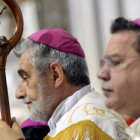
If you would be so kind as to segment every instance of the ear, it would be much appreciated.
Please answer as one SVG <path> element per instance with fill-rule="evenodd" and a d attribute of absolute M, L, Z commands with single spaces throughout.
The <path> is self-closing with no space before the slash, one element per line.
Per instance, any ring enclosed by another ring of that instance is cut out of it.
<path fill-rule="evenodd" d="M 55 89 L 56 88 L 57 88 L 63 83 L 64 79 L 64 73 L 62 68 L 60 64 L 56 62 L 54 62 L 50 64 L 50 70 L 52 77 Z"/>

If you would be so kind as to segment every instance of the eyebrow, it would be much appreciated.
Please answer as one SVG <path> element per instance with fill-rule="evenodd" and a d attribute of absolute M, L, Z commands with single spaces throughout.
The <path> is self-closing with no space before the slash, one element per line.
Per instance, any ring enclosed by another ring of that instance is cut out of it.
<path fill-rule="evenodd" d="M 112 55 L 107 56 L 104 58 L 115 57 L 123 57 L 118 54 L 114 54 Z"/>
<path fill-rule="evenodd" d="M 29 76 L 23 69 L 19 69 L 17 72 L 20 76 L 25 75 Z"/>

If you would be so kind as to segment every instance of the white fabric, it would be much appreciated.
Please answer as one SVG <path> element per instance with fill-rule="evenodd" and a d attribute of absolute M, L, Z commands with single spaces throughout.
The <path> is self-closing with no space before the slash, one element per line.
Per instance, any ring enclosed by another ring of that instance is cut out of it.
<path fill-rule="evenodd" d="M 50 130 L 53 130 L 56 126 L 56 124 L 60 118 L 72 108 L 82 97 L 90 92 L 91 92 L 91 86 L 89 85 L 86 86 L 77 91 L 71 96 L 67 98 L 59 104 L 57 108 L 55 110 L 53 114 L 50 119 L 49 118 L 48 124 L 50 128 Z"/>
<path fill-rule="evenodd" d="M 102 96 L 98 94 L 93 91 L 92 92 L 87 94 L 86 91 L 88 91 L 90 90 L 90 86 L 87 86 L 87 90 L 85 90 L 85 92 L 81 92 L 86 88 L 84 88 L 76 92 L 75 95 L 74 95 L 62 102 L 56 110 L 51 118 L 51 119 L 53 119 L 52 123 L 50 119 L 49 124 L 50 127 L 51 125 L 51 130 L 47 136 L 54 137 L 61 132 L 73 124 L 75 124 L 80 121 L 89 120 L 91 121 L 98 127 L 106 134 L 113 138 L 115 140 L 124 140 L 122 139 L 130 140 L 134 140 L 134 136 L 133 138 L 126 133 L 125 129 L 129 130 L 130 133 L 131 131 L 128 127 L 125 122 L 120 116 L 120 115 L 115 112 L 115 111 L 107 109 L 104 104 L 105 100 L 106 99 Z M 82 93 L 86 96 L 83 96 L 78 102 L 78 93 L 79 95 Z M 65 106 L 67 106 L 67 103 L 69 107 L 65 109 L 65 107 L 63 108 L 63 104 Z M 89 136 L 87 135 L 88 136 L 84 139 L 87 140 L 88 140 Z M 58 116 L 56 118 L 55 116 L 58 112 Z M 76 96 L 77 99 L 76 100 L 74 96 Z M 72 102 L 73 108 L 71 105 Z M 61 116 L 61 118 L 58 117 Z M 55 123 L 57 124 L 52 124 Z M 133 137 L 133 132 L 132 135 Z"/>
<path fill-rule="evenodd" d="M 136 139 L 134 140 L 140 140 L 140 118 L 139 118 L 133 122 L 130 127 L 131 127 L 131 128 L 135 134 L 136 135 Z"/>

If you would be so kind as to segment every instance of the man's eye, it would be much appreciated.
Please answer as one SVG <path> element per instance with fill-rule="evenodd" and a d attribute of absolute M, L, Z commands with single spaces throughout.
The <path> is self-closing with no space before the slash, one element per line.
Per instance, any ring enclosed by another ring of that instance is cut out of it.
<path fill-rule="evenodd" d="M 113 65 L 113 67 L 118 65 L 122 63 L 122 60 L 116 58 L 113 58 L 109 59 L 109 62 L 112 67 Z"/>
<path fill-rule="evenodd" d="M 27 80 L 28 78 L 24 76 L 22 78 L 23 80 Z"/>
<path fill-rule="evenodd" d="M 112 60 L 111 63 L 112 66 L 116 66 L 120 64 L 122 62 L 120 61 Z"/>

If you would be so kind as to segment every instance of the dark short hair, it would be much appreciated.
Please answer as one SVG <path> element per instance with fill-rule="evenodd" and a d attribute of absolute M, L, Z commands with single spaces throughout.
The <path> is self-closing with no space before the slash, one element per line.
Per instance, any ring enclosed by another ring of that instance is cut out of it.
<path fill-rule="evenodd" d="M 117 18 L 113 21 L 111 26 L 110 31 L 112 34 L 124 31 L 132 31 L 138 33 L 136 37 L 136 39 L 134 43 L 132 45 L 137 52 L 140 53 L 140 26 L 136 24 L 131 20 L 128 20 L 122 17 L 118 17 L 120 18 Z"/>
<path fill-rule="evenodd" d="M 126 18 L 120 17 L 118 18 L 117 18 L 112 22 L 111 29 L 111 33 L 116 33 L 122 31 L 134 31 L 135 32 L 140 31 L 140 26 L 134 23 L 133 21 L 125 19 Z"/>

